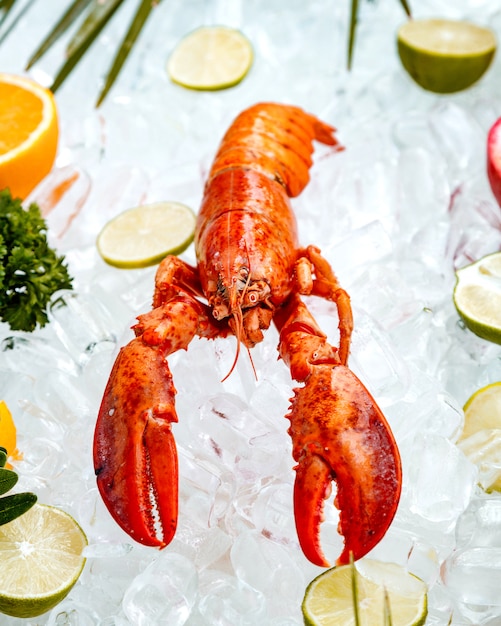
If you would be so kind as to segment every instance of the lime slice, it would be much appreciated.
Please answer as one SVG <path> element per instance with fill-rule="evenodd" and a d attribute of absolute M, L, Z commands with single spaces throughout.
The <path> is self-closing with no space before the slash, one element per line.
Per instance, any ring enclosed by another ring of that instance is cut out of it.
<path fill-rule="evenodd" d="M 403 24 L 399 29 L 397 35 L 398 52 L 403 66 L 413 79 L 424 89 L 438 93 L 452 93 L 468 88 L 481 78 L 490 65 L 495 53 L 497 45 L 496 36 L 492 30 L 466 21 L 461 21 L 438 19 L 412 19 Z"/>
<path fill-rule="evenodd" d="M 64 599 L 79 578 L 85 563 L 82 553 L 87 544 L 85 534 L 73 518 L 59 509 L 44 504 L 35 504 L 30 510 L 14 520 L 0 527 L 0 612 L 19 618 L 27 618 L 43 614 Z"/>
<path fill-rule="evenodd" d="M 487 141 L 487 171 L 488 177 L 492 191 L 499 205 L 501 206 L 501 118 L 499 118 L 493 125 L 489 131 Z"/>
<path fill-rule="evenodd" d="M 356 563 L 356 593 L 358 601 L 358 619 L 362 626 L 383 626 L 389 622 L 385 617 L 385 592 L 389 603 L 392 626 L 420 626 L 424 624 L 427 616 L 427 588 L 425 583 L 402 567 L 396 564 L 365 559 Z M 314 579 L 306 589 L 302 607 L 305 624 L 309 626 L 356 626 L 354 604 L 354 587 L 352 577 L 352 565 L 346 565 L 327 570 Z"/>
<path fill-rule="evenodd" d="M 236 85 L 246 76 L 253 62 L 253 51 L 251 43 L 240 31 L 225 26 L 211 26 L 199 28 L 185 36 L 176 47 L 168 60 L 167 71 L 172 81 L 185 87 L 197 90 L 215 90 L 227 88 Z"/>
<path fill-rule="evenodd" d="M 194 212 L 186 205 L 175 202 L 160 202 L 139 206 L 125 211 L 108 222 L 101 231 L 97 239 L 97 247 L 100 254 L 105 261 L 111 265 L 122 268 L 137 268 L 149 266 L 158 263 L 166 256 L 170 254 L 179 254 L 185 250 L 193 240 L 196 218 Z"/>
<path fill-rule="evenodd" d="M 478 466 L 479 472 L 478 484 L 486 491 L 501 491 L 501 381 L 487 385 L 478 390 L 469 398 L 464 407 L 464 428 L 457 445 L 469 459 L 473 463 Z"/>
<path fill-rule="evenodd" d="M 501 344 L 501 251 L 486 256 L 456 272 L 457 279 L 453 295 L 454 303 L 459 314 L 468 328 L 478 336 L 494 343 Z"/>

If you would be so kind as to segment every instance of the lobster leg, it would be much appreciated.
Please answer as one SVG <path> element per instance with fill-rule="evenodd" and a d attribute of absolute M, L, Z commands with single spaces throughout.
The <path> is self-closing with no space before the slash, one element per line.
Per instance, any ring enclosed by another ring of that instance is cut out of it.
<path fill-rule="evenodd" d="M 178 470 L 177 453 L 171 426 L 177 419 L 174 401 L 176 392 L 167 361 L 168 355 L 180 349 L 185 349 L 195 335 L 211 338 L 228 333 L 216 325 L 207 307 L 196 299 L 188 290 L 188 282 L 196 289 L 192 269 L 176 259 L 167 258 L 159 267 L 157 274 L 156 307 L 148 313 L 140 316 L 134 329 L 137 336 L 121 350 L 116 360 L 104 393 L 97 420 L 94 438 L 94 463 L 98 487 L 104 502 L 116 522 L 135 540 L 145 545 L 163 547 L 171 541 L 176 531 L 178 500 Z M 175 279 L 187 279 L 169 287 L 162 283 L 162 278 Z"/>
<path fill-rule="evenodd" d="M 320 566 L 329 567 L 320 545 L 320 525 L 323 519 L 323 501 L 330 493 L 332 479 L 337 483 L 336 507 L 340 510 L 339 529 L 345 540 L 344 548 L 336 564 L 346 564 L 352 555 L 355 560 L 361 558 L 379 542 L 387 530 L 397 509 L 401 486 L 401 463 L 397 447 L 389 426 L 375 401 L 361 382 L 346 365 L 341 362 L 337 349 L 331 346 L 300 298 L 295 295 L 276 321 L 280 332 L 279 353 L 290 368 L 292 377 L 305 385 L 295 389 L 288 416 L 291 423 L 289 431 L 293 441 L 293 456 L 297 462 L 294 492 L 294 510 L 298 537 L 304 553 L 309 560 Z"/>

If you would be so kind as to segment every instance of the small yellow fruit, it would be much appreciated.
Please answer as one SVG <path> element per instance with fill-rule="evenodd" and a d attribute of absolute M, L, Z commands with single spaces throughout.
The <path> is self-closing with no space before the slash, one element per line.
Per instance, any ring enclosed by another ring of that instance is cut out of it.
<path fill-rule="evenodd" d="M 466 89 L 479 80 L 489 67 L 494 57 L 497 46 L 496 36 L 491 29 L 479 26 L 466 21 L 438 19 L 412 19 L 403 24 L 399 29 L 397 35 L 398 52 L 403 66 L 416 83 L 425 89 L 437 93 L 452 93 Z"/>
<path fill-rule="evenodd" d="M 100 254 L 107 263 L 114 266 L 127 269 L 145 267 L 157 264 L 166 256 L 179 254 L 185 250 L 193 241 L 196 217 L 193 211 L 186 205 L 176 202 L 158 202 L 152 204 L 139 206 L 125 211 L 108 222 L 101 231 L 97 239 L 97 247 Z"/>
<path fill-rule="evenodd" d="M 486 256 L 456 272 L 457 280 L 453 294 L 454 303 L 459 314 L 468 328 L 478 336 L 494 343 L 501 344 L 501 251 Z"/>
<path fill-rule="evenodd" d="M 182 86 L 196 90 L 217 90 L 226 88 L 236 85 L 246 76 L 252 65 L 253 59 L 253 49 L 248 39 L 239 30 L 222 26 L 210 26 L 199 28 L 185 36 L 176 47 L 168 60 L 167 71 L 172 81 Z"/>
<path fill-rule="evenodd" d="M 87 544 L 86 536 L 75 520 L 68 514 L 57 508 L 41 504 L 35 504 L 25 513 L 11 522 L 0 526 L 0 612 L 19 618 L 27 618 L 40 615 L 48 611 L 65 598 L 77 581 L 85 564 L 83 551 Z"/>
<path fill-rule="evenodd" d="M 367 559 L 363 559 L 355 564 L 336 567 L 325 571 L 312 581 L 306 590 L 302 606 L 302 610 L 306 626 L 356 626 L 358 622 L 354 607 L 358 606 L 358 617 L 360 624 L 375 626 L 384 626 L 390 623 L 394 626 L 422 626 L 425 622 L 427 614 L 427 585 L 400 565 Z M 391 619 L 385 616 L 385 594 L 386 593 Z"/>

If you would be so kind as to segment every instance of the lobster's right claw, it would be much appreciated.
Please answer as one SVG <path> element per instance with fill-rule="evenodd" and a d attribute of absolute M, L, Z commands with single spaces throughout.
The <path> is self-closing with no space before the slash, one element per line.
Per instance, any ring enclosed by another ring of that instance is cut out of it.
<path fill-rule="evenodd" d="M 177 522 L 178 494 L 178 467 L 176 446 L 171 430 L 171 422 L 178 422 L 174 406 L 175 390 L 163 350 L 144 344 L 141 338 L 136 338 L 121 350 L 116 360 L 104 394 L 97 421 L 94 439 L 94 463 L 98 487 L 104 502 L 114 519 L 133 539 L 145 545 L 163 547 L 171 541 L 175 533 Z"/>
<path fill-rule="evenodd" d="M 351 554 L 355 561 L 368 553 L 384 536 L 396 512 L 401 490 L 401 463 L 398 449 L 388 424 L 375 401 L 361 382 L 349 368 L 343 365 L 325 365 L 313 367 L 304 387 L 296 390 L 288 417 L 291 421 L 290 433 L 293 439 L 294 457 L 298 463 L 294 491 L 294 511 L 299 542 L 306 557 L 315 564 L 324 567 L 330 566 L 320 547 L 320 525 L 323 519 L 323 505 L 331 490 L 331 481 L 335 478 L 337 485 L 336 507 L 340 510 L 339 530 L 345 539 L 344 549 L 337 560 L 337 565 L 349 563 Z"/>

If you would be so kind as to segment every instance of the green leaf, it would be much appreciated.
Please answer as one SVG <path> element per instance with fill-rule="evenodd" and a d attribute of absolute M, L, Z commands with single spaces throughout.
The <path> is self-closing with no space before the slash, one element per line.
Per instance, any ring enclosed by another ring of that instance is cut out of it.
<path fill-rule="evenodd" d="M 28 492 L 6 496 L 0 499 L 0 526 L 9 522 L 15 519 L 23 514 L 31 508 L 36 503 L 37 499 L 36 495 Z"/>
<path fill-rule="evenodd" d="M 122 3 L 124 0 L 93 0 L 93 8 L 69 44 L 67 52 L 68 58 L 58 72 L 50 89 L 55 93 L 77 64 Z"/>
<path fill-rule="evenodd" d="M 48 320 L 46 308 L 53 294 L 60 289 L 71 289 L 72 281 L 62 256 L 49 246 L 47 238 L 47 228 L 38 206 L 33 202 L 25 211 L 20 200 L 12 198 L 7 189 L 0 192 L 0 320 L 8 323 L 12 330 L 32 331 L 38 326 L 44 326 Z"/>
<path fill-rule="evenodd" d="M 34 63 L 40 59 L 50 48 L 66 31 L 80 15 L 84 9 L 88 6 L 91 0 L 74 0 L 53 28 L 30 58 L 26 66 L 26 70 L 30 69 Z"/>
<path fill-rule="evenodd" d="M 347 67 L 349 71 L 351 69 L 355 44 L 357 24 L 358 20 L 359 0 L 351 0 L 350 20 L 349 27 L 348 49 L 347 60 Z M 399 0 L 404 10 L 408 17 L 411 17 L 411 11 L 409 2 L 406 0 Z"/>
<path fill-rule="evenodd" d="M 96 109 L 103 102 L 107 94 L 113 85 L 136 40 L 148 18 L 152 9 L 162 0 L 142 0 L 117 53 L 114 59 L 110 70 L 107 75 L 105 84 L 100 94 L 96 103 Z"/>
<path fill-rule="evenodd" d="M 117 8 L 122 4 L 122 0 L 91 0 L 92 5 L 87 16 L 78 30 L 68 44 L 66 52 L 69 58 L 83 45 L 91 38 L 91 43 L 112 16 Z"/>
<path fill-rule="evenodd" d="M 410 6 L 407 0 L 400 0 L 400 2 L 405 12 L 410 19 L 412 15 Z"/>
<path fill-rule="evenodd" d="M 14 487 L 18 480 L 18 476 L 14 471 L 6 469 L 2 467 L 0 470 L 0 495 L 2 495 Z"/>
<path fill-rule="evenodd" d="M 348 63 L 347 61 L 348 70 L 351 69 L 356 34 L 356 30 L 358 18 L 358 10 L 359 4 L 358 0 L 352 0 L 351 3 L 350 21 L 349 28 L 348 53 Z"/>
<path fill-rule="evenodd" d="M 383 616 L 383 620 L 384 626 L 392 626 L 391 607 L 390 608 L 389 596 L 386 587 L 384 587 L 384 595 Z"/>
<path fill-rule="evenodd" d="M 0 0 L 0 11 L 2 12 L 2 16 L 0 18 L 0 26 L 1 26 L 7 17 L 10 11 L 13 7 L 15 2 L 15 0 Z"/>
<path fill-rule="evenodd" d="M 17 13 L 9 25 L 4 31 L 0 37 L 0 44 L 4 41 L 17 25 L 24 15 L 35 1 L 36 0 L 28 0 L 21 8 Z M 10 10 L 14 7 L 15 0 L 0 0 L 0 11 L 3 11 L 3 15 L 0 16 L 0 28 L 8 17 Z"/>
<path fill-rule="evenodd" d="M 359 626 L 361 625 L 359 613 L 359 601 L 358 594 L 357 575 L 357 571 L 354 562 L 353 553 L 350 553 L 351 578 L 352 594 L 355 625 L 355 626 Z"/>
<path fill-rule="evenodd" d="M 0 446 L 0 468 L 3 468 L 5 465 L 7 461 L 8 456 L 7 454 L 7 450 L 3 447 Z"/>

